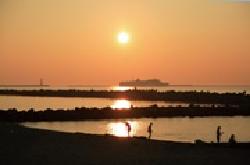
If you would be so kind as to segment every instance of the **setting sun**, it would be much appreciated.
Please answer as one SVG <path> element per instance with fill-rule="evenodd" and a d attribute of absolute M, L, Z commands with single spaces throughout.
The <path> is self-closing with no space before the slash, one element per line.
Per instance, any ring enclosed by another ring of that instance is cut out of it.
<path fill-rule="evenodd" d="M 0 164 L 30 164 L 28 163 L 61 165 L 66 164 L 132 164 L 149 165 L 147 164 L 201 164 L 205 165 L 222 163 L 227 165 L 242 164 L 250 164 L 250 135 L 250 0 L 56 0 L 0 0 L 0 143 Z"/>
<path fill-rule="evenodd" d="M 122 44 L 127 44 L 129 41 L 129 34 L 126 32 L 119 32 L 117 38 L 119 43 Z"/>

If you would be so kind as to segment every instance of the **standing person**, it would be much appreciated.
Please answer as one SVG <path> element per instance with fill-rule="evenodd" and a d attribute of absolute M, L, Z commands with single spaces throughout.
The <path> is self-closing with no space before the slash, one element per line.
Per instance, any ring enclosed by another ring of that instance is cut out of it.
<path fill-rule="evenodd" d="M 125 122 L 126 127 L 127 125 L 128 136 L 128 138 L 131 131 L 131 124 L 129 122 Z"/>
<path fill-rule="evenodd" d="M 153 123 L 151 121 L 148 127 L 147 131 L 149 134 L 149 140 L 151 137 L 151 135 L 153 131 L 152 132 L 152 127 Z"/>
<path fill-rule="evenodd" d="M 221 137 L 223 133 L 221 130 L 221 126 L 218 126 L 217 129 L 217 143 L 220 143 L 221 141 Z"/>

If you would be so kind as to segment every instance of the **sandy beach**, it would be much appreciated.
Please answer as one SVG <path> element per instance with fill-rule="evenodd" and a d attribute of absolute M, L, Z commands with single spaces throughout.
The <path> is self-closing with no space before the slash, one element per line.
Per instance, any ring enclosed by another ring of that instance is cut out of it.
<path fill-rule="evenodd" d="M 142 138 L 123 138 L 101 135 L 94 135 L 75 133 L 74 134 L 26 128 L 17 124 L 1 123 L 0 126 L 0 137 L 1 141 L 0 146 L 0 156 L 1 154 L 0 164 L 8 165 L 9 164 L 37 164 L 35 165 L 46 164 L 60 165 L 69 164 L 152 164 L 201 164 L 205 165 L 212 164 L 225 164 L 229 165 L 234 164 L 250 164 L 250 144 L 239 144 L 232 146 L 225 144 L 218 145 L 214 144 L 191 144 L 166 141 L 147 140 Z"/>

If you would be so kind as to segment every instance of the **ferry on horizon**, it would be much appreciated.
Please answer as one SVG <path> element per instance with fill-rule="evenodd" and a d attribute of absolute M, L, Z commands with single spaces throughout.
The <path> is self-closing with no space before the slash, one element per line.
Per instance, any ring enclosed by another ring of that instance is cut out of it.
<path fill-rule="evenodd" d="M 149 87 L 158 86 L 156 87 L 163 86 L 169 86 L 169 83 L 167 82 L 162 82 L 158 79 L 151 79 L 145 80 L 135 79 L 137 80 L 132 80 L 121 82 L 120 81 L 119 86 L 132 86 L 136 87 L 134 86 L 143 87 Z"/>

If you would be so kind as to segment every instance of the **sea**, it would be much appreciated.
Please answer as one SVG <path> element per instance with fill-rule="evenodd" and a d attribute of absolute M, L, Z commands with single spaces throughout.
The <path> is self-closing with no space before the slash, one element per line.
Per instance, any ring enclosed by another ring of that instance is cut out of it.
<path fill-rule="evenodd" d="M 0 110 L 7 110 L 10 108 L 17 108 L 18 111 L 26 111 L 32 108 L 36 110 L 34 111 L 44 110 L 48 108 L 51 108 L 55 110 L 59 109 L 62 110 L 73 109 L 76 107 L 103 107 L 124 108 L 128 108 L 132 105 L 135 107 L 146 107 L 155 104 L 159 106 L 188 106 L 188 104 L 183 102 L 159 101 L 136 101 L 120 99 L 98 98 L 62 97 L 44 97 L 10 96 L 0 96 Z M 206 92 L 227 93 L 240 93 L 245 92 L 249 94 L 250 92 L 250 86 L 168 86 L 164 87 L 139 87 L 136 89 L 143 89 L 148 90 L 153 89 L 161 92 L 174 90 L 178 92 L 183 91 L 181 92 L 188 91 L 195 91 L 199 92 L 202 91 Z M 69 89 L 82 90 L 116 90 L 123 91 L 133 89 L 133 87 L 106 86 L 79 86 L 81 87 L 73 86 L 50 86 L 46 87 L 0 87 L 0 89 L 8 89 L 31 90 L 47 89 L 56 90 L 65 90 Z M 205 104 L 201 104 L 201 106 L 210 106 Z"/>
<path fill-rule="evenodd" d="M 194 140 L 200 139 L 209 142 L 216 142 L 216 130 L 219 125 L 222 126 L 222 130 L 224 133 L 222 136 L 222 141 L 227 142 L 230 136 L 234 133 L 238 142 L 250 142 L 250 117 L 235 116 L 237 117 L 201 117 L 191 118 L 185 117 L 152 119 L 148 118 L 139 119 L 107 120 L 79 121 L 67 122 L 26 122 L 22 124 L 28 127 L 52 130 L 63 132 L 76 133 L 105 134 L 110 134 L 116 136 L 148 136 L 147 127 L 151 121 L 153 124 L 153 132 L 151 138 L 159 140 L 170 140 L 182 142 L 194 142 Z M 15 96 L 0 96 L 0 110 L 7 110 L 11 108 L 16 108 L 20 111 L 26 111 L 33 107 L 37 111 L 49 108 L 56 110 L 70 110 L 76 107 L 103 107 L 124 108 L 128 108 L 132 105 L 136 107 L 143 107 L 155 104 L 159 106 L 188 106 L 188 103 L 179 102 L 157 101 L 135 101 L 123 99 L 91 98 L 50 97 L 37 97 Z M 243 92 L 250 93 L 250 86 L 168 86 L 166 87 L 150 87 L 136 88 L 139 89 L 146 89 L 144 90 L 154 89 L 158 91 L 167 91 L 171 90 L 180 91 L 199 91 L 222 93 L 241 93 Z M 74 86 L 64 86 L 60 87 L 52 86 L 47 87 L 0 87 L 0 89 L 24 89 L 28 90 L 45 89 L 61 90 L 62 89 L 91 90 L 120 90 L 122 91 L 134 88 L 128 87 L 106 86 L 82 86 L 78 87 Z M 128 134 L 125 123 L 130 122 L 132 128 L 131 132 Z"/>

